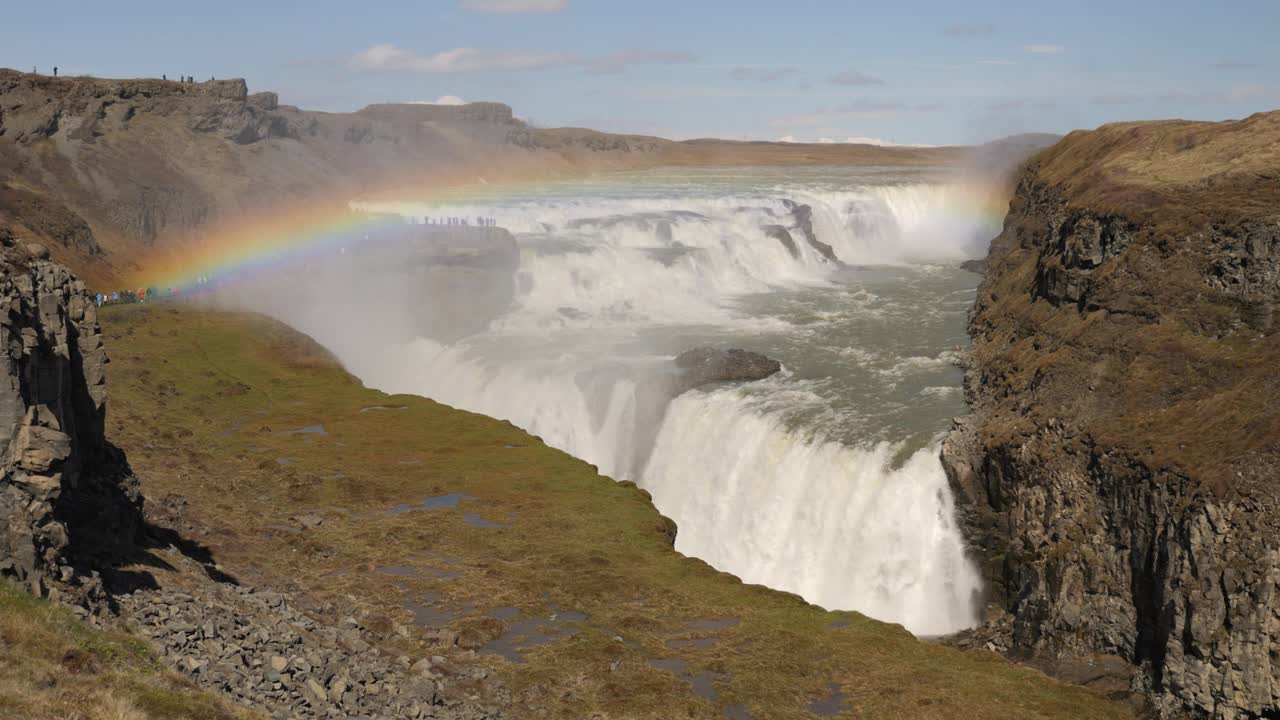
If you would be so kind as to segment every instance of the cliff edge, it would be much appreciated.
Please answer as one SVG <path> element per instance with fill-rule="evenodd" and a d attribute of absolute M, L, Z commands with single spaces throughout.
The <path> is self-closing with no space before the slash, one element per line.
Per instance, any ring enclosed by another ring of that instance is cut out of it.
<path fill-rule="evenodd" d="M 68 599 L 88 605 L 104 597 L 96 569 L 107 566 L 106 560 L 130 548 L 141 527 L 141 496 L 122 454 L 105 440 L 105 367 L 107 360 L 92 298 L 86 292 L 83 284 L 61 266 L 39 258 L 41 247 L 30 258 L 25 249 L 4 249 L 0 257 L 0 344 L 4 351 L 0 381 L 0 576 L 10 576 L 38 594 L 54 597 L 70 592 Z"/>
<path fill-rule="evenodd" d="M 987 630 L 999 632 L 1011 654 L 1053 665 L 1117 655 L 1135 666 L 1134 683 L 1164 716 L 1228 718 L 1268 716 L 1280 710 L 1280 525 L 1277 484 L 1280 471 L 1280 326 L 1273 313 L 1280 296 L 1280 111 L 1222 123 L 1166 122 L 1116 124 L 1071 134 L 1031 160 L 1023 170 L 1002 232 L 993 242 L 969 323 L 973 345 L 965 386 L 973 409 L 944 443 L 943 455 L 971 537 L 985 557 L 993 605 L 1008 612 Z"/>

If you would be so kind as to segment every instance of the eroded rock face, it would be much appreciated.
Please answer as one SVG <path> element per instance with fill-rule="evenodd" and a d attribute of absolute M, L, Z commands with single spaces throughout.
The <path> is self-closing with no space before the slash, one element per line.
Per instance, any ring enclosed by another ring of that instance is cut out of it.
<path fill-rule="evenodd" d="M 760 354 L 741 349 L 720 350 L 709 347 L 699 347 L 684 352 L 675 358 L 674 363 L 680 372 L 677 384 L 679 392 L 698 386 L 719 382 L 743 382 L 763 379 L 781 371 L 781 363 Z"/>
<path fill-rule="evenodd" d="M 1249 314 L 1251 304 L 1269 307 L 1279 292 L 1276 226 L 1220 226 L 1177 238 L 1151 232 L 1132 219 L 1074 204 L 1037 178 L 1033 166 L 1021 181 L 1003 232 L 994 245 L 969 325 L 975 343 L 965 384 L 975 413 L 959 422 L 944 444 L 943 457 L 969 538 L 984 554 L 992 603 L 1011 615 L 1002 619 L 1009 654 L 1057 661 L 1117 655 L 1134 665 L 1134 680 L 1162 716 L 1228 719 L 1263 716 L 1280 711 L 1280 519 L 1273 462 L 1276 436 L 1249 435 L 1251 424 L 1270 424 L 1264 404 L 1233 416 L 1244 400 L 1223 407 L 1207 403 L 1244 390 L 1264 397 L 1273 392 L 1265 373 L 1251 380 L 1246 368 L 1269 347 L 1269 314 Z M 1240 443 L 1238 453 L 1217 452 L 1227 442 Z M 1224 347 L 1211 357 L 1200 348 Z M 1142 427 L 1140 416 L 1159 419 Z"/>
<path fill-rule="evenodd" d="M 839 263 L 839 259 L 831 246 L 818 240 L 812 221 L 812 207 L 806 204 L 797 203 L 788 199 L 784 199 L 783 204 L 791 214 L 796 228 L 802 235 L 808 244 L 826 260 L 830 262 Z"/>
<path fill-rule="evenodd" d="M 127 541 L 137 529 L 141 503 L 136 484 L 119 454 L 104 439 L 106 359 L 94 304 L 83 285 L 61 266 L 37 259 L 28 265 L 6 263 L 0 279 L 0 344 L 4 352 L 0 376 L 0 572 L 14 577 L 38 592 L 47 591 L 50 578 L 64 583 L 74 580 L 88 558 L 118 540 Z"/>

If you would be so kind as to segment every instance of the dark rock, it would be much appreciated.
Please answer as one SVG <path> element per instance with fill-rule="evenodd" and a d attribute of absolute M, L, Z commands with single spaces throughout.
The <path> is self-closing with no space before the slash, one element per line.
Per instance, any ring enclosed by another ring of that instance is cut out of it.
<path fill-rule="evenodd" d="M 779 241 L 789 253 L 793 259 L 799 258 L 800 254 L 799 249 L 791 235 L 785 226 L 773 224 L 764 226 L 766 236 Z"/>
<path fill-rule="evenodd" d="M 791 214 L 796 225 L 809 245 L 828 261 L 836 263 L 841 262 L 831 246 L 818 240 L 813 227 L 811 206 L 794 202 L 788 199 L 783 199 L 783 204 Z"/>
<path fill-rule="evenodd" d="M 141 498 L 120 452 L 108 445 L 104 435 L 106 358 L 97 321 L 95 305 L 82 284 L 60 266 L 36 258 L 25 270 L 0 277 L 0 302 L 7 311 L 0 319 L 0 368 L 0 523 L 0 570 L 42 593 L 51 591 L 50 580 L 69 585 L 60 589 L 86 601 L 100 597 L 101 582 L 88 571 L 129 548 L 141 524 Z M 48 252 L 41 248 L 32 253 L 37 258 Z"/>
<path fill-rule="evenodd" d="M 674 362 L 679 371 L 678 387 L 680 391 L 707 384 L 719 382 L 743 382 L 764 379 L 780 371 L 782 364 L 763 355 L 741 349 L 720 350 L 709 347 L 698 347 L 685 352 L 676 357 Z"/>

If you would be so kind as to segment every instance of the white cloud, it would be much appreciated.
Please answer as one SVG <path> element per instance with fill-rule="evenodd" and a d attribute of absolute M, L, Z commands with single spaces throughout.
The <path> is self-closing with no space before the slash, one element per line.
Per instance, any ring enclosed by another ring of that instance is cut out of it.
<path fill-rule="evenodd" d="M 829 137 L 822 137 L 817 140 L 817 144 L 836 144 L 837 141 Z"/>
<path fill-rule="evenodd" d="M 510 14 L 549 14 L 561 12 L 567 7 L 567 0 L 462 0 L 460 5 L 463 9 L 479 12 Z"/>
<path fill-rule="evenodd" d="M 454 95 L 444 95 L 433 101 L 411 101 L 407 104 L 436 105 L 448 105 L 452 106 L 469 104 L 466 100 Z"/>
<path fill-rule="evenodd" d="M 412 51 L 403 49 L 391 44 L 382 44 L 370 48 L 350 58 L 351 66 L 361 70 L 402 71 L 424 73 L 455 73 L 464 72 L 533 70 L 566 64 L 572 61 L 572 57 L 561 53 L 540 53 L 524 51 L 501 51 L 470 48 L 458 48 L 429 55 L 420 55 Z"/>
<path fill-rule="evenodd" d="M 1057 54 L 1065 51 L 1064 46 L 1053 44 L 1031 44 L 1023 46 L 1023 50 L 1028 53 L 1037 54 Z"/>
<path fill-rule="evenodd" d="M 834 84 L 846 86 L 859 86 L 882 85 L 886 84 L 882 79 L 852 69 L 840 72 L 830 78 L 830 82 Z"/>
<path fill-rule="evenodd" d="M 864 144 L 888 147 L 903 147 L 926 148 L 937 147 L 937 145 L 916 143 L 898 143 L 891 141 L 887 141 L 879 138 L 862 136 L 848 137 L 843 141 L 847 144 Z"/>
<path fill-rule="evenodd" d="M 370 71 L 392 71 L 426 73 L 455 73 L 497 71 L 503 72 L 536 70 L 560 66 L 578 66 L 593 74 L 621 73 L 630 65 L 643 64 L 675 64 L 692 62 L 695 58 L 690 53 L 662 50 L 628 49 L 597 57 L 580 57 L 569 53 L 516 50 L 494 50 L 471 48 L 458 48 L 425 55 L 390 44 L 381 44 L 369 48 L 349 58 L 348 63 L 353 68 Z"/>
<path fill-rule="evenodd" d="M 798 143 L 803 142 L 792 135 L 786 135 L 779 139 L 779 142 L 786 143 Z"/>

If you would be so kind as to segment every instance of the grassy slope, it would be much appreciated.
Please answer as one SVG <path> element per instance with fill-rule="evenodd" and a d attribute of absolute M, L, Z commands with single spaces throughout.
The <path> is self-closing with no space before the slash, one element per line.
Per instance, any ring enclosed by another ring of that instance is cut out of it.
<path fill-rule="evenodd" d="M 473 645 L 502 631 L 506 622 L 485 615 L 496 607 L 516 607 L 524 617 L 547 616 L 556 608 L 587 613 L 591 619 L 571 625 L 580 632 L 526 651 L 522 665 L 480 654 L 516 696 L 519 718 L 540 707 L 553 717 L 578 718 L 599 710 L 611 717 L 721 717 L 725 704 L 742 704 L 756 718 L 808 717 L 808 705 L 827 696 L 829 683 L 840 683 L 857 717 L 982 718 L 1122 718 L 1125 712 L 1082 689 L 1061 685 L 985 652 L 967 653 L 917 641 L 902 629 L 849 613 L 828 613 L 790 595 L 750 585 L 670 550 L 670 528 L 641 490 L 600 477 L 591 466 L 551 448 L 508 424 L 411 396 L 390 397 L 365 388 L 308 339 L 267 319 L 173 306 L 131 306 L 102 313 L 111 356 L 109 437 L 126 449 L 150 499 L 173 493 L 189 498 L 192 518 L 213 530 L 199 540 L 212 546 L 224 568 L 241 576 L 287 578 L 318 601 L 349 594 L 369 603 L 385 624 L 410 618 L 402 603 L 432 593 L 438 608 L 461 610 L 451 626 Z M 647 661 L 680 657 L 690 673 L 713 672 L 717 701 L 698 698 L 687 683 Z M 385 514 L 388 507 L 454 492 L 475 496 L 454 509 Z M 309 510 L 324 518 L 321 526 L 298 533 L 271 528 Z M 417 655 L 439 652 L 428 636 L 403 640 L 389 650 Z M 739 624 L 713 632 L 689 630 L 689 620 L 733 617 Z M 711 647 L 670 647 L 668 641 L 712 637 Z M 401 577 L 375 571 L 380 566 L 417 567 L 419 574 Z M 506 528 L 474 527 L 462 515 L 470 512 Z M 311 425 L 322 425 L 328 434 L 281 434 Z M 360 412 L 377 404 L 405 409 Z"/>
<path fill-rule="evenodd" d="M 176 675 L 162 669 L 145 645 L 133 636 L 97 630 L 74 618 L 66 608 L 36 599 L 8 581 L 0 579 L 0 717 L 39 720 L 125 720 L 164 719 L 234 720 L 260 717 L 206 694 Z"/>

